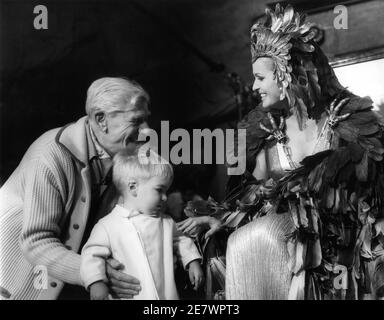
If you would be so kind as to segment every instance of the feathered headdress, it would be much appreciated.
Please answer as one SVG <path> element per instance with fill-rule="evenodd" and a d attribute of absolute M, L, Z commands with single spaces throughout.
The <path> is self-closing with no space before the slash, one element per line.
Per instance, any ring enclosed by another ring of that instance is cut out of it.
<path fill-rule="evenodd" d="M 324 110 L 324 102 L 333 97 L 343 89 L 336 77 L 325 56 L 318 45 L 313 40 L 317 35 L 312 23 L 305 22 L 305 15 L 301 15 L 289 5 L 284 9 L 278 3 L 273 11 L 267 8 L 265 22 L 256 22 L 251 29 L 251 44 L 252 62 L 261 57 L 271 57 L 275 64 L 275 79 L 281 83 L 284 95 L 287 99 L 292 112 L 296 114 L 300 128 L 304 127 L 308 117 L 317 118 Z"/>

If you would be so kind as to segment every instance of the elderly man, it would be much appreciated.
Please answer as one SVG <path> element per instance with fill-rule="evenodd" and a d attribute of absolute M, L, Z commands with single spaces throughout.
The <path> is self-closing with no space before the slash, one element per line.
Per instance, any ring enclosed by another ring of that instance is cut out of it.
<path fill-rule="evenodd" d="M 87 116 L 80 118 L 77 122 L 46 132 L 31 145 L 17 168 L 0 190 L 0 299 L 49 299 L 84 298 L 88 296 L 82 285 L 79 274 L 80 258 L 79 253 L 93 226 L 100 217 L 106 214 L 116 202 L 114 189 L 110 182 L 110 172 L 113 155 L 124 148 L 136 148 L 139 131 L 147 127 L 149 95 L 137 83 L 120 78 L 101 78 L 92 83 L 87 92 L 86 109 Z M 129 298 L 138 293 L 141 288 L 138 280 L 118 270 L 124 267 L 114 260 L 110 260 L 107 266 L 111 293 L 121 298 Z"/>

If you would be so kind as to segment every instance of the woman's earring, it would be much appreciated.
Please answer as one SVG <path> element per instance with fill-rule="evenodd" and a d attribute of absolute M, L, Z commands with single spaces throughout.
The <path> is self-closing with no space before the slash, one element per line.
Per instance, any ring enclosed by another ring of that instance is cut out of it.
<path fill-rule="evenodd" d="M 284 92 L 282 87 L 280 87 L 280 92 L 281 90 L 280 97 L 280 101 L 284 100 L 285 96 Z"/>

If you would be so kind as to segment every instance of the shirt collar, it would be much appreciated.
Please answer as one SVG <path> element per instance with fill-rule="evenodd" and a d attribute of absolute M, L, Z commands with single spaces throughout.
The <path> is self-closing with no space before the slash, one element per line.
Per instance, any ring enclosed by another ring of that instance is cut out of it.
<path fill-rule="evenodd" d="M 117 214 L 122 217 L 127 218 L 132 218 L 139 215 L 142 215 L 142 213 L 135 209 L 127 208 L 120 206 L 122 205 L 117 204 L 114 209 Z M 159 218 L 163 215 L 155 215 L 157 216 L 151 215 L 146 215 L 148 217 L 155 218 Z"/>
<path fill-rule="evenodd" d="M 141 214 L 138 210 L 125 208 L 119 205 L 116 205 L 115 210 L 118 215 L 125 218 L 131 218 L 140 214 Z"/>

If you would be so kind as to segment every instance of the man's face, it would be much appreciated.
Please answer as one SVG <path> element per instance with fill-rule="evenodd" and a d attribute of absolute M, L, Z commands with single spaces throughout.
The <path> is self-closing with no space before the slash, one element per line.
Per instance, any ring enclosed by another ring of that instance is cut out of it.
<path fill-rule="evenodd" d="M 143 99 L 137 99 L 135 102 L 122 105 L 113 112 L 106 113 L 105 120 L 107 128 L 106 132 L 103 132 L 99 138 L 101 144 L 108 152 L 111 156 L 124 149 L 134 150 L 138 144 L 137 139 L 141 129 L 148 128 L 147 119 L 150 113 L 148 109 L 148 103 Z"/>

